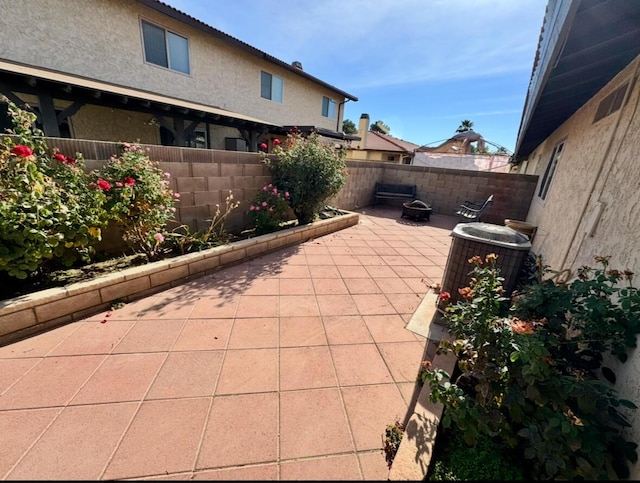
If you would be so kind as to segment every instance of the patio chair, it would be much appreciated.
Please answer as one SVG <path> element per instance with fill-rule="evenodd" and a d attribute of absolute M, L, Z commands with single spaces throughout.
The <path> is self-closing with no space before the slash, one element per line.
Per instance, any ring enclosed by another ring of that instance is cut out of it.
<path fill-rule="evenodd" d="M 493 195 L 490 195 L 483 203 L 479 203 L 470 201 L 465 201 L 465 203 L 460 205 L 459 209 L 455 213 L 461 220 L 463 222 L 478 222 L 482 213 L 492 204 L 493 199 Z"/>

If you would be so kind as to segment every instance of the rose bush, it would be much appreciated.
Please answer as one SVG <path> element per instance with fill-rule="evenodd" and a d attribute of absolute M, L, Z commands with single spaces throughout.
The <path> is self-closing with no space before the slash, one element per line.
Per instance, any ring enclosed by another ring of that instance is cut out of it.
<path fill-rule="evenodd" d="M 166 235 L 167 223 L 173 219 L 176 209 L 174 205 L 180 195 L 169 188 L 169 175 L 160 168 L 158 162 L 149 159 L 148 152 L 137 143 L 123 143 L 121 156 L 113 155 L 104 166 L 92 172 L 95 186 L 103 193 L 106 199 L 104 206 L 107 218 L 122 230 L 123 239 L 134 252 L 142 252 L 150 259 L 156 259 L 162 252 L 162 243 L 158 243 L 157 234 Z"/>
<path fill-rule="evenodd" d="M 262 188 L 254 197 L 251 202 L 248 213 L 258 235 L 274 232 L 281 228 L 281 223 L 293 219 L 293 214 L 289 205 L 290 193 L 280 191 L 277 187 L 270 183 Z"/>
<path fill-rule="evenodd" d="M 89 261 L 95 245 L 101 238 L 101 230 L 104 226 L 102 205 L 105 201 L 105 194 L 90 188 L 90 180 L 84 169 L 84 163 L 79 153 L 72 157 L 48 148 L 42 137 L 43 133 L 35 127 L 36 115 L 3 98 L 13 122 L 13 128 L 0 144 L 0 273 L 20 279 L 39 274 L 60 265 L 69 266 L 78 260 Z"/>
<path fill-rule="evenodd" d="M 346 151 L 345 147 L 336 148 L 331 144 L 322 143 L 316 131 L 305 137 L 298 131 L 294 129 L 288 134 L 284 143 L 274 143 L 273 153 L 277 159 L 273 160 L 266 154 L 262 152 L 263 160 L 271 172 L 273 183 L 279 190 L 290 193 L 289 203 L 297 219 L 299 224 L 307 224 L 313 221 L 328 200 L 339 192 L 346 182 L 346 166 L 345 161 Z"/>

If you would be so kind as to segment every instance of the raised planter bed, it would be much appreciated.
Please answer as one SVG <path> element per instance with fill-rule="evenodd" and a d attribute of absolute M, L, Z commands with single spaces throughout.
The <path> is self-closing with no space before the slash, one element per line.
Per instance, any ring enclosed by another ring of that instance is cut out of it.
<path fill-rule="evenodd" d="M 109 309 L 115 301 L 129 302 L 181 284 L 187 281 L 211 274 L 227 266 L 233 265 L 285 247 L 290 246 L 355 225 L 359 222 L 359 214 L 345 211 L 343 215 L 317 221 L 306 225 L 298 226 L 209 249 L 126 269 L 90 280 L 50 289 L 0 301 L 0 346 L 88 317 Z"/>

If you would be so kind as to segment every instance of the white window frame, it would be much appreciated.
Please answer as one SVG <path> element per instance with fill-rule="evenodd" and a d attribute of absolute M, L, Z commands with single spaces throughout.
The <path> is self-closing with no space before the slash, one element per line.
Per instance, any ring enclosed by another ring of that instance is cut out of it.
<path fill-rule="evenodd" d="M 540 184 L 537 194 L 537 196 L 540 200 L 544 201 L 548 195 L 549 189 L 556 171 L 561 157 L 564 150 L 565 141 L 561 141 L 555 145 L 553 149 L 542 178 Z"/>
<path fill-rule="evenodd" d="M 284 79 L 265 71 L 261 71 L 260 76 L 260 94 L 263 99 L 271 100 L 272 102 L 283 103 L 284 87 Z M 269 85 L 265 85 L 264 81 L 267 77 L 269 80 Z"/>
<path fill-rule="evenodd" d="M 140 19 L 140 27 L 142 43 L 142 48 L 145 62 L 152 65 L 170 70 L 181 74 L 190 75 L 190 47 L 188 37 L 177 33 L 159 25 L 144 19 Z M 147 54 L 147 50 L 145 41 L 144 24 L 146 24 L 163 32 L 165 44 L 164 49 L 167 65 L 149 60 Z M 178 38 L 184 40 L 186 47 L 186 71 L 179 68 L 177 68 L 176 62 L 172 62 L 171 58 L 172 46 L 175 47 L 170 41 L 174 38 Z"/>
<path fill-rule="evenodd" d="M 331 119 L 335 119 L 337 103 L 337 101 L 326 96 L 323 96 L 322 101 L 322 116 Z"/>

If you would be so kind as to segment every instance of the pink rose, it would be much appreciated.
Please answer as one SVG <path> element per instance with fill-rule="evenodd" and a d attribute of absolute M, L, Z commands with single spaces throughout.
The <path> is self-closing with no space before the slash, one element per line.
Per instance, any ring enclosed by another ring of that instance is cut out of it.
<path fill-rule="evenodd" d="M 125 179 L 124 177 L 123 183 L 125 186 L 132 187 L 135 185 L 135 179 L 131 177 L 126 177 Z"/>
<path fill-rule="evenodd" d="M 265 149 L 266 150 L 268 146 L 267 145 L 266 143 L 261 143 L 260 146 L 261 149 Z"/>
<path fill-rule="evenodd" d="M 164 240 L 164 236 L 160 233 L 156 233 L 154 236 L 155 240 L 159 243 L 162 243 Z"/>
<path fill-rule="evenodd" d="M 274 139 L 274 142 L 273 140 L 274 145 L 280 145 L 281 143 L 282 142 L 278 139 Z"/>
<path fill-rule="evenodd" d="M 17 146 L 13 147 L 11 151 L 14 155 L 25 158 L 30 156 L 33 154 L 33 150 L 27 146 L 21 145 L 15 145 Z"/>

